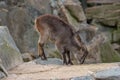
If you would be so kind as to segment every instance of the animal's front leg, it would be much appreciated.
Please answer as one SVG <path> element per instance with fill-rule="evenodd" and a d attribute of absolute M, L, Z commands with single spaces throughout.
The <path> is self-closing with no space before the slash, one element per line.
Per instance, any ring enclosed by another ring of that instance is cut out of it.
<path fill-rule="evenodd" d="M 56 41 L 55 44 L 57 48 L 61 54 L 63 60 L 63 64 L 67 65 L 66 55 L 66 51 L 64 47 L 62 46 L 64 45 L 61 45 L 60 41 Z"/>
<path fill-rule="evenodd" d="M 83 50 L 84 53 L 80 60 L 80 64 L 83 64 L 85 60 L 86 56 L 87 58 L 88 52 L 86 48 L 85 50 Z"/>

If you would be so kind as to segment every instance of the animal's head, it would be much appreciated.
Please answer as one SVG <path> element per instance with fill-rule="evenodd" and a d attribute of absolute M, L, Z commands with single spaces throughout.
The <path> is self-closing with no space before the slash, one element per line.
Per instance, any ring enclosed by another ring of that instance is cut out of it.
<path fill-rule="evenodd" d="M 72 53 L 73 53 L 78 62 L 78 63 L 83 64 L 86 57 L 88 53 L 88 51 L 85 45 L 82 41 L 80 37 L 76 32 L 73 37 L 74 43 L 73 42 L 74 47 L 71 49 L 73 49 Z"/>

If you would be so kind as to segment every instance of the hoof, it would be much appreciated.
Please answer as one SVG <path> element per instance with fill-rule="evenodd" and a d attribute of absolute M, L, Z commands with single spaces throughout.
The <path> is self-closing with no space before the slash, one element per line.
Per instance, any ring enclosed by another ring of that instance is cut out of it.
<path fill-rule="evenodd" d="M 47 60 L 47 58 L 42 56 L 41 59 L 42 60 Z"/>
<path fill-rule="evenodd" d="M 73 65 L 73 63 L 71 62 L 69 62 L 68 65 Z"/>
<path fill-rule="evenodd" d="M 69 65 L 65 62 L 63 62 L 63 65 Z"/>

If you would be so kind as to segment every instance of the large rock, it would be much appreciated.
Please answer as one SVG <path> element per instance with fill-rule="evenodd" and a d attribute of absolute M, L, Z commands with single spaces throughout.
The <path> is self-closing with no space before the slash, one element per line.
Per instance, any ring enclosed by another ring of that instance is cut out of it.
<path fill-rule="evenodd" d="M 104 41 L 105 43 L 106 37 L 104 34 L 100 34 L 95 36 L 94 36 L 92 40 L 91 40 L 89 44 L 87 44 L 87 48 L 89 52 L 89 53 L 86 59 L 86 63 L 95 63 L 102 62 L 101 59 L 99 47 L 102 45 L 103 45 Z"/>
<path fill-rule="evenodd" d="M 7 71 L 4 67 L 1 59 L 0 60 L 0 71 L 6 76 L 8 76 L 8 72 Z"/>
<path fill-rule="evenodd" d="M 86 59 L 86 63 L 91 63 L 92 62 L 96 63 L 101 62 L 119 62 L 120 60 L 120 54 L 116 51 L 115 50 L 112 46 L 110 42 L 108 40 L 107 35 L 106 37 L 105 33 L 101 33 L 103 34 L 96 35 L 87 46 L 87 48 L 89 52 L 89 53 Z"/>
<path fill-rule="evenodd" d="M 8 22 L 10 27 L 8 27 L 12 36 L 13 36 L 14 41 L 15 39 L 16 44 L 22 53 L 28 52 L 33 53 L 34 53 L 38 50 L 35 49 L 37 49 L 36 47 L 38 46 L 36 46 L 38 38 L 38 36 L 33 26 L 33 20 L 31 16 L 29 15 L 29 11 L 27 9 L 23 8 L 16 7 L 14 8 L 10 11 L 8 16 L 9 16 L 8 20 L 10 21 Z"/>
<path fill-rule="evenodd" d="M 30 7 L 33 7 L 34 8 L 43 14 L 47 13 L 51 13 L 50 0 L 25 0 L 25 4 Z"/>
<path fill-rule="evenodd" d="M 0 26 L 0 57 L 2 61 L 3 66 L 7 69 L 10 69 L 22 63 L 23 62 L 22 59 L 19 49 L 17 48 L 15 43 L 10 34 L 7 28 L 8 27 L 2 26 Z"/>
<path fill-rule="evenodd" d="M 22 56 L 24 62 L 28 62 L 32 60 L 33 60 L 33 58 L 31 54 L 32 53 L 23 53 Z"/>
<path fill-rule="evenodd" d="M 87 19 L 96 19 L 96 21 L 103 24 L 104 25 L 111 26 L 116 27 L 114 26 L 118 26 L 119 21 L 120 23 L 119 17 L 120 19 L 119 13 L 120 15 L 120 3 L 117 4 L 109 5 L 96 6 L 86 9 L 86 10 Z"/>
<path fill-rule="evenodd" d="M 0 58 L 0 79 L 4 78 L 4 77 L 8 76 L 8 72 L 7 71 L 2 64 L 2 60 Z"/>
<path fill-rule="evenodd" d="M 11 7 L 10 5 L 9 9 L 8 16 L 7 14 L 8 23 L 7 25 L 11 27 L 8 27 L 13 38 L 16 44 L 20 50 L 21 53 L 34 53 L 36 57 L 37 54 L 38 56 L 37 51 L 37 49 L 38 35 L 34 28 L 34 22 L 35 18 L 41 15 L 41 14 L 50 13 L 51 13 L 50 5 L 48 0 L 27 0 L 23 1 L 25 0 L 20 1 L 22 0 L 17 1 L 21 3 L 24 2 L 24 6 L 17 6 Z M 11 2 L 14 1 L 12 2 L 16 2 L 16 0 L 12 0 Z M 9 2 L 11 0 L 7 1 Z"/>
<path fill-rule="evenodd" d="M 120 54 L 115 51 L 112 47 L 112 46 L 109 42 L 105 42 L 102 46 L 101 44 L 100 51 L 100 53 L 102 62 L 119 62 L 120 60 Z"/>
<path fill-rule="evenodd" d="M 96 23 L 99 29 L 99 32 L 101 32 L 105 34 L 108 40 L 108 41 L 101 45 L 98 50 L 101 58 L 101 62 L 113 62 L 120 61 L 120 57 L 119 52 L 116 52 L 112 47 L 110 42 L 119 42 L 120 38 L 120 36 L 119 38 L 120 34 L 118 33 L 120 33 L 119 29 L 120 23 L 119 25 L 120 21 L 120 3 L 115 4 L 103 5 L 91 7 L 86 9 L 86 15 L 88 20 L 92 20 L 92 24 L 95 24 L 96 26 Z"/>
<path fill-rule="evenodd" d="M 54 13 L 52 13 L 61 17 L 61 18 L 75 27 L 76 29 L 80 27 L 80 23 L 87 21 L 86 20 L 86 16 L 84 14 L 83 10 L 81 6 L 81 3 L 77 0 L 59 0 L 56 2 L 55 0 L 51 0 L 51 5 L 53 8 L 53 12 L 54 12 L 54 9 L 56 13 Z"/>
<path fill-rule="evenodd" d="M 6 9 L 0 9 L 0 25 L 7 25 L 7 14 L 8 10 Z"/>
<path fill-rule="evenodd" d="M 115 42 L 119 42 L 120 40 L 120 30 L 117 30 L 113 31 L 113 40 L 111 41 Z"/>
<path fill-rule="evenodd" d="M 64 4 L 66 8 L 67 9 L 68 9 L 71 15 L 79 22 L 86 21 L 86 17 L 84 13 L 83 9 L 79 0 L 66 0 L 65 4 Z"/>
<path fill-rule="evenodd" d="M 114 67 L 116 68 L 112 68 L 105 70 L 100 71 L 94 74 L 95 80 L 120 80 L 120 67 Z"/>
<path fill-rule="evenodd" d="M 4 73 L 0 71 L 0 79 L 4 78 L 5 76 L 5 74 Z"/>

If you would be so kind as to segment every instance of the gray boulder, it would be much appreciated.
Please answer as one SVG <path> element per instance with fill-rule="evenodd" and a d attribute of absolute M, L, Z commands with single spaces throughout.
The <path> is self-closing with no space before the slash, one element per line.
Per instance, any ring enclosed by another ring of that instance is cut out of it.
<path fill-rule="evenodd" d="M 5 26 L 0 26 L 0 58 L 2 61 L 3 66 L 7 69 L 10 69 L 22 63 L 23 62 L 22 59 L 19 49 L 17 48 L 15 43 L 10 34 L 7 27 Z"/>
<path fill-rule="evenodd" d="M 61 59 L 55 58 L 48 58 L 48 60 L 46 60 L 36 59 L 35 62 L 36 64 L 47 65 L 63 65 L 63 61 Z"/>
<path fill-rule="evenodd" d="M 4 73 L 0 71 L 0 79 L 4 78 L 5 76 L 5 74 Z"/>
<path fill-rule="evenodd" d="M 25 0 L 25 5 L 30 6 L 28 7 L 33 7 L 34 8 L 43 14 L 47 13 L 51 13 L 50 0 Z"/>
<path fill-rule="evenodd" d="M 120 18 L 119 20 L 120 16 L 119 17 L 120 13 L 120 3 L 116 4 L 108 5 L 97 6 L 91 7 L 86 9 L 86 13 L 87 19 L 95 19 L 97 23 L 98 22 L 101 24 L 113 27 L 113 28 L 117 26 L 119 26 Z"/>
<path fill-rule="evenodd" d="M 0 70 L 3 74 L 4 73 L 5 76 L 8 76 L 8 72 L 7 71 L 4 67 L 2 63 L 2 60 L 0 58 Z"/>
<path fill-rule="evenodd" d="M 79 22 L 86 21 L 86 17 L 84 13 L 83 9 L 79 0 L 66 0 L 66 3 L 64 4 L 67 10 L 69 10 L 70 14 Z"/>
<path fill-rule="evenodd" d="M 101 71 L 100 71 L 94 74 L 95 80 L 120 80 L 120 67 L 117 67 L 109 69 Z"/>
<path fill-rule="evenodd" d="M 4 78 L 4 77 L 8 76 L 8 72 L 7 71 L 2 64 L 2 60 L 0 58 L 0 79 Z"/>
<path fill-rule="evenodd" d="M 89 76 L 85 75 L 87 76 L 75 77 L 74 77 L 69 80 L 94 80 L 92 76 Z"/>
<path fill-rule="evenodd" d="M 8 10 L 6 9 L 0 9 L 0 25 L 6 25 L 7 23 L 7 14 Z"/>
<path fill-rule="evenodd" d="M 29 15 L 29 11 L 27 9 L 23 8 L 16 7 L 14 8 L 10 11 L 9 12 L 9 19 L 8 17 L 9 22 L 8 22 L 10 27 L 8 27 L 13 38 L 16 44 L 22 53 L 26 53 L 26 52 L 30 53 L 34 53 L 38 50 L 35 49 L 37 49 L 36 47 L 38 46 L 36 46 L 38 38 L 38 36 L 35 30 L 33 25 L 34 23 L 31 16 Z"/>

